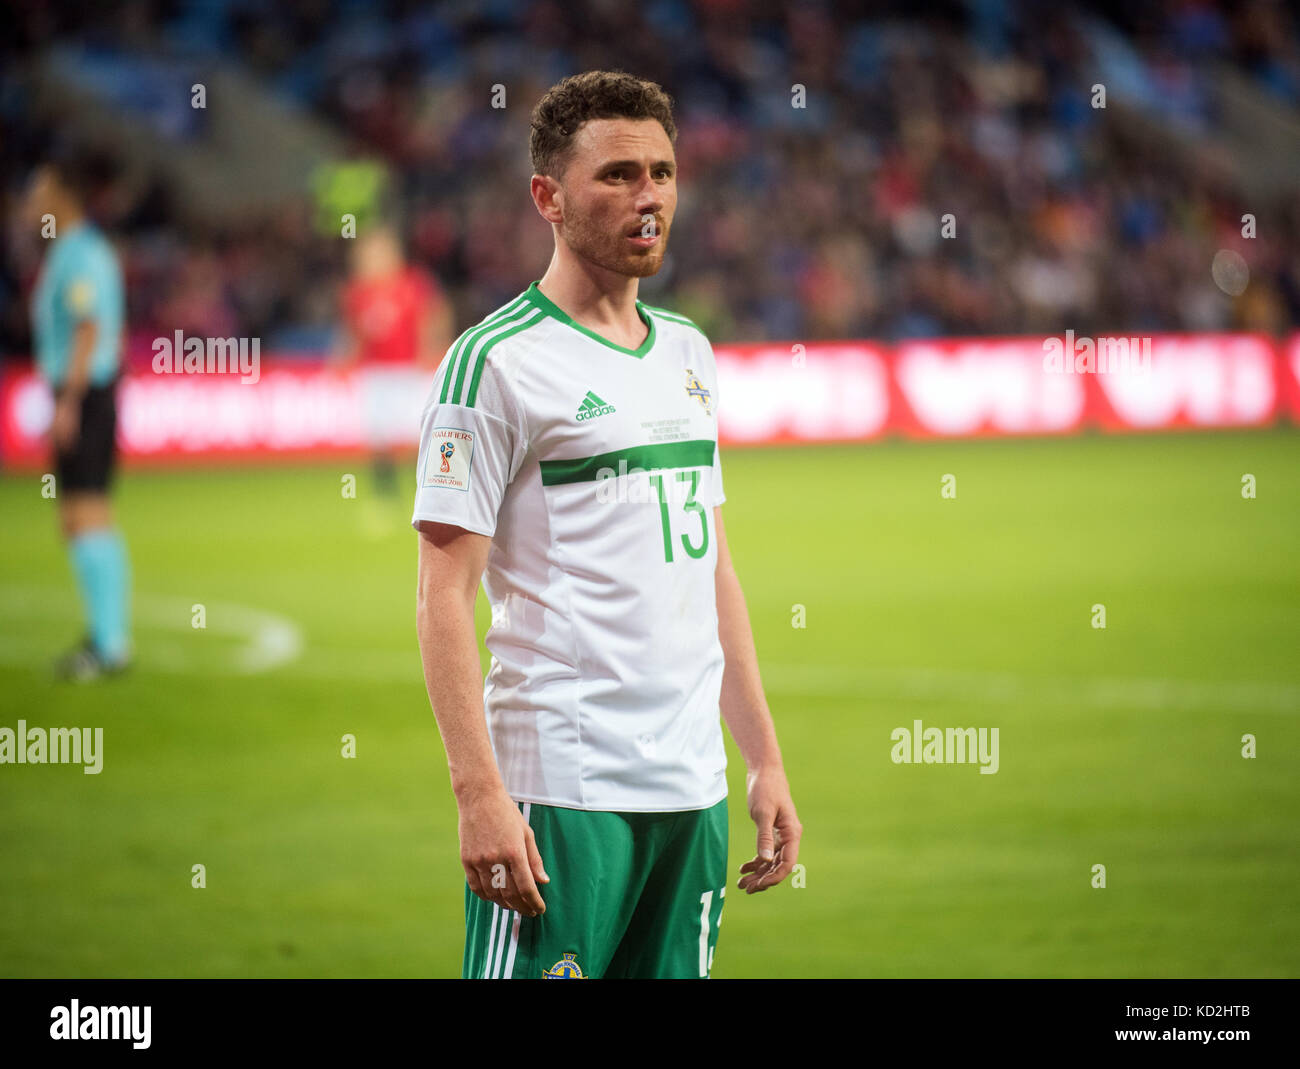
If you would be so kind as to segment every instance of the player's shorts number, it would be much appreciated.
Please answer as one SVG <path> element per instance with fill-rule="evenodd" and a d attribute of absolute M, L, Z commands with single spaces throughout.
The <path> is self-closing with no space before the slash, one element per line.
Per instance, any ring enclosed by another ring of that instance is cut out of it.
<path fill-rule="evenodd" d="M 695 499 L 700 474 L 698 470 L 681 470 L 676 472 L 677 481 L 690 483 L 687 498 L 683 506 L 685 512 L 698 514 L 701 527 L 698 546 L 685 534 L 680 535 L 680 541 L 688 556 L 694 559 L 702 558 L 707 551 L 709 542 L 708 515 L 704 505 Z M 664 478 L 661 474 L 655 473 L 650 476 L 657 489 L 662 525 L 665 560 L 670 563 L 674 561 L 673 550 L 674 546 L 670 518 L 668 496 L 665 489 Z"/>

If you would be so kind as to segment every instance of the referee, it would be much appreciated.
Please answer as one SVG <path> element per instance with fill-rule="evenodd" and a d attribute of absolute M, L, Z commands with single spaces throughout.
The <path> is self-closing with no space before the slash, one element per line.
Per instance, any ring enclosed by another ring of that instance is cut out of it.
<path fill-rule="evenodd" d="M 121 672 L 130 661 L 130 567 L 124 539 L 114 523 L 108 495 L 115 462 L 116 386 L 119 376 L 124 309 L 123 281 L 117 258 L 109 242 L 87 218 L 86 206 L 99 172 L 90 158 L 69 156 L 39 166 L 31 177 L 27 198 L 28 215 L 49 243 L 31 300 L 33 338 L 38 369 L 53 390 L 54 410 L 51 433 L 61 528 L 84 606 L 87 632 L 81 644 L 57 660 L 55 674 L 70 681 L 88 681 Z"/>

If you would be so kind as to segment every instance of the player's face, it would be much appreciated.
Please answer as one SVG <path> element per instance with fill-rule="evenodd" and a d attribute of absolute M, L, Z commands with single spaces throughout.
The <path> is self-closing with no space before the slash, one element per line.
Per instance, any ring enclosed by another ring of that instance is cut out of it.
<path fill-rule="evenodd" d="M 643 277 L 655 274 L 662 265 L 677 199 L 675 154 L 666 132 L 657 120 L 601 119 L 588 121 L 575 135 L 570 159 L 560 182 L 563 194 L 560 234 L 575 253 L 605 269 L 627 276 Z"/>
<path fill-rule="evenodd" d="M 396 273 L 402 268 L 402 251 L 396 239 L 389 231 L 378 230 L 363 235 L 357 241 L 353 251 L 353 269 L 356 276 L 367 279 L 380 278 Z"/>

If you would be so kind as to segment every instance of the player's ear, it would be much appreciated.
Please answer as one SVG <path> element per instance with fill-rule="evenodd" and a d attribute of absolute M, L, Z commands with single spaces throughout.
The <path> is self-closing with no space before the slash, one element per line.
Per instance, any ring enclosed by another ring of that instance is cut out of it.
<path fill-rule="evenodd" d="M 563 213 L 563 194 L 559 183 L 553 178 L 547 175 L 533 174 L 530 183 L 530 191 L 537 209 L 544 219 L 554 224 L 562 223 Z"/>

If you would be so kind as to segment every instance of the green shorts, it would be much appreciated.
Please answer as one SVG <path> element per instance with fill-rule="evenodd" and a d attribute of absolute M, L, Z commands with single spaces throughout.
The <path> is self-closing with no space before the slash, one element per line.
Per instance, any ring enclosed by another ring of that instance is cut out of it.
<path fill-rule="evenodd" d="M 707 978 L 711 967 L 725 894 L 728 839 L 727 803 L 725 798 L 709 809 L 656 813 L 586 811 L 520 802 L 551 883 L 537 884 L 547 909 L 539 917 L 528 917 L 477 897 L 465 884 L 466 939 L 462 976 L 468 978 Z"/>

